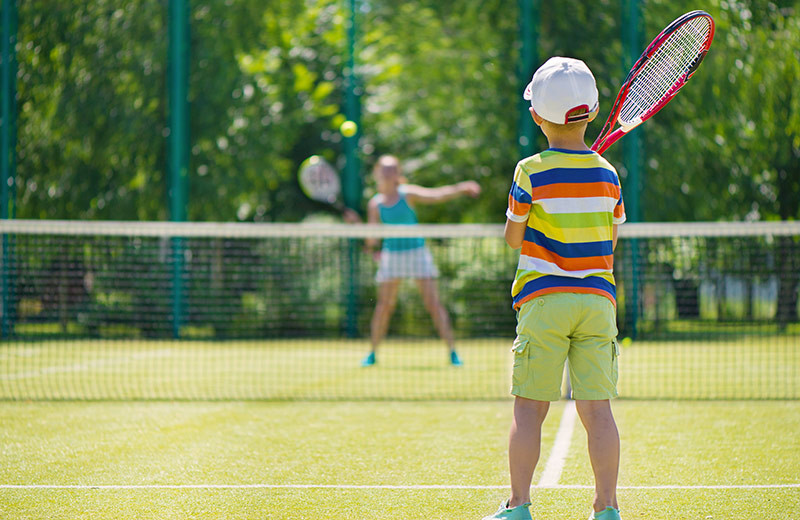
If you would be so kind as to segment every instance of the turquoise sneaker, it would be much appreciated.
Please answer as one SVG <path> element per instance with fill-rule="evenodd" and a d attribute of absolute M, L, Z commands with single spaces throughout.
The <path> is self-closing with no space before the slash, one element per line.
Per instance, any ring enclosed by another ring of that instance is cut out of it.
<path fill-rule="evenodd" d="M 463 364 L 456 351 L 454 350 L 450 352 L 450 359 L 451 365 L 456 366 L 462 366 Z"/>
<path fill-rule="evenodd" d="M 500 507 L 497 512 L 492 515 L 484 517 L 482 520 L 532 520 L 532 518 L 529 510 L 530 502 L 513 508 L 508 508 L 508 500 L 500 505 Z"/>
<path fill-rule="evenodd" d="M 363 367 L 367 367 L 375 365 L 376 361 L 376 357 L 375 352 L 370 352 L 361 362 L 361 366 Z"/>
<path fill-rule="evenodd" d="M 592 512 L 588 520 L 621 520 L 619 510 L 615 509 L 611 507 L 607 507 L 604 511 L 600 512 Z"/>

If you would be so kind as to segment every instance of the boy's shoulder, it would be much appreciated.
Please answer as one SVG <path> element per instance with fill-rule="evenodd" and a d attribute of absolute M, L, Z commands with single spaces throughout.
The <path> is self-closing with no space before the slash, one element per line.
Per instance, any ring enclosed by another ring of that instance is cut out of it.
<path fill-rule="evenodd" d="M 595 152 L 580 152 L 564 151 L 556 149 L 549 149 L 523 159 L 518 162 L 517 168 L 520 169 L 530 175 L 547 171 L 557 168 L 602 168 L 612 171 L 616 173 L 616 169 L 603 157 Z"/>

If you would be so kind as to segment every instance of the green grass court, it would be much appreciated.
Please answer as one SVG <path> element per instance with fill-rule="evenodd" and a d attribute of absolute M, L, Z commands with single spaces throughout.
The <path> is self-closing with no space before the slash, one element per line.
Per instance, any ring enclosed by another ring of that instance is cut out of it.
<path fill-rule="evenodd" d="M 506 494 L 506 440 L 510 415 L 510 401 L 491 402 L 191 403 L 4 403 L 0 408 L 0 482 L 0 518 L 95 519 L 225 518 L 230 519 L 476 519 L 492 511 Z M 620 499 L 625 518 L 733 519 L 738 518 L 789 519 L 800 509 L 800 440 L 800 402 L 659 402 L 622 400 L 614 405 L 623 440 Z M 577 425 L 558 486 L 534 491 L 536 519 L 584 519 L 592 492 L 583 430 Z M 534 483 L 548 457 L 564 407 L 564 402 L 554 404 L 544 430 L 542 459 Z"/>
<path fill-rule="evenodd" d="M 365 371 L 359 363 L 370 347 L 367 340 L 180 341 L 150 340 L 66 340 L 10 343 L 0 347 L 0 399 L 111 400 L 423 400 L 436 399 L 477 400 L 507 400 L 513 359 L 510 349 L 512 338 L 459 340 L 459 352 L 466 364 L 457 370 L 450 368 L 443 343 L 431 340 L 390 340 L 381 346 L 378 365 Z M 738 334 L 712 340 L 640 341 L 621 345 L 619 390 L 622 397 L 637 399 L 800 399 L 800 356 L 797 352 L 797 335 L 756 335 Z"/>
<path fill-rule="evenodd" d="M 511 362 L 508 339 L 462 341 L 460 348 L 466 366 L 456 369 L 447 365 L 444 347 L 439 342 L 388 341 L 375 368 L 357 366 L 368 345 L 361 341 L 200 342 L 94 341 L 14 343 L 0 346 L 0 398 L 0 519 L 186 519 L 477 519 L 493 511 L 508 492 L 506 449 L 512 404 L 507 394 Z M 800 409 L 796 339 L 790 336 L 736 336 L 723 341 L 633 342 L 621 354 L 620 399 L 614 404 L 623 442 L 620 495 L 624 518 L 670 519 L 796 518 L 800 507 Z M 534 519 L 585 519 L 593 485 L 581 426 L 577 422 L 558 482 L 535 491 Z M 537 484 L 552 450 L 566 403 L 554 403 L 544 429 L 542 457 L 533 482 Z"/>

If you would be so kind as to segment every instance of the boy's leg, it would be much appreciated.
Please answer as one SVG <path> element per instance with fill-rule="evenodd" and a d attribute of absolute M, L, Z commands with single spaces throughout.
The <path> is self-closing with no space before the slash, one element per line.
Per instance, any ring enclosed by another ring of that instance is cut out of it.
<path fill-rule="evenodd" d="M 618 357 L 619 353 L 615 338 L 617 334 L 615 309 L 612 302 L 599 295 L 581 295 L 581 308 L 579 324 L 571 338 L 569 362 L 573 398 L 576 402 L 576 409 L 587 432 L 589 456 L 595 479 L 595 495 L 593 504 L 595 512 L 604 511 L 608 506 L 618 510 L 616 492 L 620 453 L 620 442 L 618 430 L 611 410 L 610 399 L 617 396 Z"/>
<path fill-rule="evenodd" d="M 620 454 L 620 442 L 619 435 L 611 409 L 609 400 L 576 400 L 576 408 L 580 418 L 587 432 L 589 456 L 595 479 L 595 495 L 593 505 L 595 512 L 603 511 L 607 506 L 619 510 L 616 493 Z"/>
<path fill-rule="evenodd" d="M 515 508 L 530 502 L 530 490 L 533 474 L 540 455 L 541 429 L 551 401 L 560 400 L 563 369 L 570 345 L 568 334 L 571 327 L 572 314 L 570 301 L 565 301 L 564 294 L 551 294 L 525 302 L 517 313 L 517 336 L 513 342 L 514 364 L 512 379 L 512 393 L 515 397 L 513 421 L 509 438 L 509 465 L 511 481 L 511 497 L 506 507 Z M 522 508 L 521 518 L 529 518 L 526 506 Z M 506 518 L 498 514 L 494 518 Z"/>
<path fill-rule="evenodd" d="M 509 439 L 509 463 L 511 483 L 511 495 L 508 506 L 512 508 L 530 502 L 530 490 L 533 474 L 539 458 L 541 437 L 541 428 L 550 406 L 549 401 L 537 401 L 519 397 L 515 397 L 513 419 Z"/>

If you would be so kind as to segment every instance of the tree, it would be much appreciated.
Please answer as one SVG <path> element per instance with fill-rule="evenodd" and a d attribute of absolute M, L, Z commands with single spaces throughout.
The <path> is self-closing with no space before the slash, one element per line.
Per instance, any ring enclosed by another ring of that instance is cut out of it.
<path fill-rule="evenodd" d="M 800 110 L 794 90 L 800 76 L 798 72 L 798 40 L 800 33 L 795 8 L 780 8 L 773 2 L 755 1 L 751 2 L 719 2 L 709 9 L 717 24 L 716 36 L 709 53 L 695 76 L 672 102 L 647 123 L 645 129 L 645 168 L 642 199 L 645 221 L 800 219 L 797 205 L 800 195 L 797 164 Z M 680 12 L 684 7 L 658 2 L 648 4 L 648 17 L 651 21 L 659 7 L 663 11 L 667 5 Z M 648 22 L 648 32 L 652 35 L 659 31 Z M 668 20 L 675 12 L 657 15 Z"/>
<path fill-rule="evenodd" d="M 338 157 L 341 137 L 337 129 L 345 117 L 341 115 L 344 48 L 343 3 L 335 0 L 322 0 L 315 2 L 250 2 L 232 17 L 227 5 L 208 1 L 195 25 L 196 38 L 193 48 L 197 65 L 193 79 L 193 146 L 192 169 L 194 177 L 190 204 L 193 220 L 234 220 L 296 221 L 321 206 L 303 197 L 296 180 L 296 171 L 302 161 L 311 154 L 321 154 L 333 161 Z M 218 205 L 206 214 L 198 199 Z"/>
<path fill-rule="evenodd" d="M 19 5 L 18 85 L 19 113 L 17 203 L 19 218 L 47 218 L 164 219 L 166 215 L 163 175 L 164 153 L 164 58 L 166 50 L 163 3 L 153 0 L 122 4 L 101 0 L 77 6 L 32 0 Z"/>
<path fill-rule="evenodd" d="M 98 1 L 64 8 L 42 0 L 19 2 L 18 216 L 38 218 L 166 219 L 168 206 L 165 174 L 167 41 L 165 5 L 157 0 Z M 190 220 L 296 221 L 322 207 L 302 196 L 294 176 L 305 157 L 318 152 L 342 167 L 341 141 L 346 5 L 339 0 L 236 0 L 191 1 L 190 155 L 188 215 Z M 367 196 L 371 194 L 369 169 L 381 152 L 400 156 L 412 181 L 433 186 L 467 178 L 483 183 L 484 195 L 468 207 L 445 205 L 421 208 L 421 219 L 430 222 L 501 222 L 512 171 L 517 160 L 516 129 L 522 85 L 516 75 L 519 41 L 515 7 L 501 0 L 406 1 L 361 0 L 357 65 L 364 91 L 361 149 Z M 704 64 L 680 95 L 641 129 L 644 145 L 642 215 L 648 221 L 800 218 L 798 168 L 798 35 L 798 0 L 712 1 L 706 8 L 717 20 L 717 37 Z M 576 56 L 587 62 L 598 80 L 602 122 L 624 77 L 619 2 L 542 2 L 538 65 L 551 55 Z M 688 1 L 647 0 L 642 37 L 648 42 L 668 21 L 695 7 Z M 626 171 L 619 145 L 605 154 L 618 168 L 626 189 Z M 591 124 L 587 138 L 592 141 L 601 124 Z M 538 148 L 546 146 L 537 130 Z"/>

